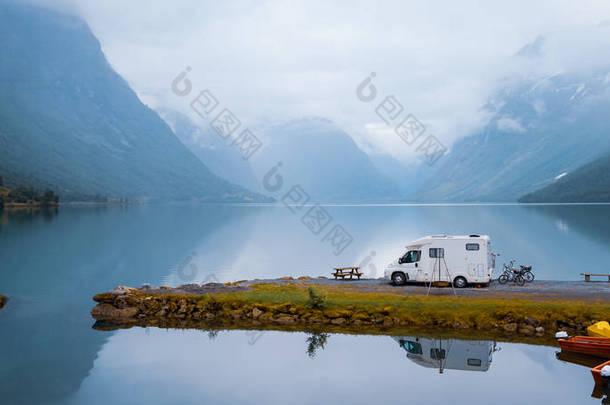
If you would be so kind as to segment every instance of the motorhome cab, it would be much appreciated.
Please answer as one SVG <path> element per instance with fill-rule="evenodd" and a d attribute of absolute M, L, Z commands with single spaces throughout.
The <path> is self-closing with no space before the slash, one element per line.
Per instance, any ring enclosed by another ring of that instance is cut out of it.
<path fill-rule="evenodd" d="M 495 264 L 494 256 L 490 249 L 490 237 L 486 235 L 479 235 L 457 236 L 440 235 L 436 236 L 429 236 L 410 242 L 406 248 L 406 252 L 386 268 L 384 274 L 385 279 L 396 285 L 403 285 L 409 282 L 420 282 L 441 281 L 452 282 L 455 287 L 461 288 L 465 287 L 470 283 L 489 283 Z M 439 265 L 441 270 L 439 275 Z"/>

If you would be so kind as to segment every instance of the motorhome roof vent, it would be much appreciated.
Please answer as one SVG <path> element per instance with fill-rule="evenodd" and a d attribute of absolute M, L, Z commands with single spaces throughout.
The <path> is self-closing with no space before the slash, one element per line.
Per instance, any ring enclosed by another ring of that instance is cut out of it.
<path fill-rule="evenodd" d="M 433 235 L 430 237 L 437 238 L 446 238 L 447 236 L 447 234 L 442 234 L 440 235 Z"/>
<path fill-rule="evenodd" d="M 480 235 L 476 234 L 473 234 L 469 235 L 469 237 L 480 237 Z"/>

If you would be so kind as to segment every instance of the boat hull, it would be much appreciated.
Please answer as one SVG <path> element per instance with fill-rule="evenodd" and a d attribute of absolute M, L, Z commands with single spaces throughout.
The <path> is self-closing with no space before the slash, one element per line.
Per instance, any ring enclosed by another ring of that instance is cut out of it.
<path fill-rule="evenodd" d="M 605 366 L 610 366 L 610 361 L 607 361 L 593 368 L 591 368 L 591 372 L 594 379 L 596 385 L 603 385 L 607 384 L 607 383 L 601 375 L 601 369 Z"/>
<path fill-rule="evenodd" d="M 585 354 L 598 357 L 606 360 L 610 359 L 610 338 L 581 336 L 577 336 L 566 339 L 559 339 L 558 342 L 562 350 L 561 351 Z"/>

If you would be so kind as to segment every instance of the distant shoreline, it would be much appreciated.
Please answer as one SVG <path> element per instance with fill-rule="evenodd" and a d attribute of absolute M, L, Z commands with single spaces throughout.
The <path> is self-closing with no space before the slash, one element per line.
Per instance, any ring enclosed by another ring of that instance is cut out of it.
<path fill-rule="evenodd" d="M 59 207 L 60 203 L 48 203 L 36 202 L 33 202 L 29 203 L 4 203 L 2 207 L 2 208 L 9 209 L 16 209 L 37 208 L 55 208 Z"/>
<path fill-rule="evenodd" d="M 116 201 L 67 201 L 69 202 L 49 203 L 43 203 L 39 202 L 29 203 L 5 203 L 0 208 L 11 209 L 25 209 L 34 208 L 38 209 L 68 207 L 90 207 L 113 206 L 164 205 L 226 205 L 283 207 L 287 205 L 276 202 L 262 203 L 261 202 L 203 201 L 194 202 L 190 201 L 169 201 L 165 202 L 135 201 L 122 202 Z M 508 202 L 480 203 L 465 203 L 461 202 L 445 203 L 429 202 L 431 203 L 360 203 L 318 202 L 317 205 L 324 207 L 393 207 L 397 208 L 402 207 L 483 207 L 515 206 L 529 207 L 544 206 L 609 206 L 610 202 L 606 203 L 586 203 L 582 202 L 574 203 L 530 203 Z"/>

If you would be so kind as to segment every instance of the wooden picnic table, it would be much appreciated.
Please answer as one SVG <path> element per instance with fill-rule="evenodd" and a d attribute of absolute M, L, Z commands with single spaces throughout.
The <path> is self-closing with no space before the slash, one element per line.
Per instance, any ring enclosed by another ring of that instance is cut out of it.
<path fill-rule="evenodd" d="M 360 267 L 341 267 L 339 268 L 334 268 L 335 272 L 330 274 L 332 274 L 333 275 L 335 279 L 341 278 L 343 281 L 347 277 L 349 277 L 349 279 L 353 279 L 353 277 L 357 277 L 357 279 L 361 279 L 359 278 L 364 274 L 358 271 Z"/>
<path fill-rule="evenodd" d="M 587 282 L 591 281 L 591 276 L 597 276 L 604 277 L 608 277 L 608 282 L 610 282 L 610 274 L 603 274 L 585 273 L 580 273 L 585 277 L 585 281 Z"/>

